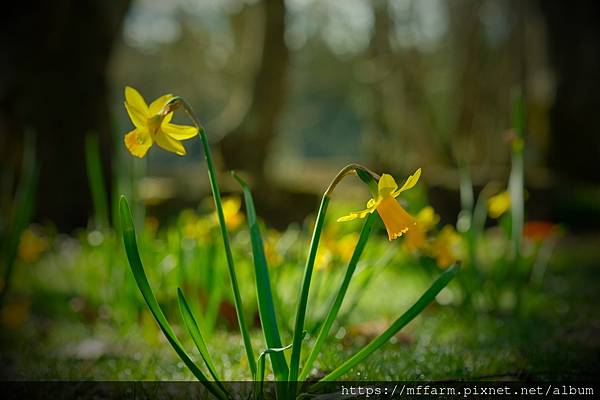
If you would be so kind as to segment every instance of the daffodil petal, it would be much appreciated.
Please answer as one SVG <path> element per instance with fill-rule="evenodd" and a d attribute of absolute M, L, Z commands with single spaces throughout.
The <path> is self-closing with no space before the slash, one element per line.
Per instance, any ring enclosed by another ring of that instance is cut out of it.
<path fill-rule="evenodd" d="M 133 155 L 140 158 L 144 157 L 147 152 L 152 145 L 153 141 L 151 135 L 147 131 L 139 129 L 135 129 L 124 136 L 124 141 L 125 145 L 129 152 Z"/>
<path fill-rule="evenodd" d="M 145 115 L 137 109 L 131 106 L 129 103 L 125 102 L 125 107 L 128 114 L 132 122 L 136 128 L 147 130 L 147 119 Z"/>
<path fill-rule="evenodd" d="M 144 118 L 148 118 L 150 115 L 150 111 L 146 102 L 140 93 L 136 90 L 130 86 L 125 86 L 125 103 L 127 107 L 133 112 L 140 115 Z"/>
<path fill-rule="evenodd" d="M 168 123 L 163 122 L 161 130 L 174 139 L 179 140 L 183 140 L 192 138 L 198 134 L 198 129 L 192 126 L 180 125 Z"/>
<path fill-rule="evenodd" d="M 378 184 L 378 188 L 379 196 L 382 197 L 390 196 L 398 188 L 397 184 L 392 176 L 388 174 L 382 174 L 379 180 Z"/>
<path fill-rule="evenodd" d="M 151 115 L 155 115 L 159 113 L 170 99 L 173 98 L 173 94 L 166 94 L 156 99 L 151 103 L 149 107 L 149 111 Z"/>
<path fill-rule="evenodd" d="M 166 150 L 182 156 L 186 154 L 186 151 L 184 147 L 181 142 L 177 140 L 172 138 L 160 130 L 154 137 L 155 142 L 161 147 Z"/>
<path fill-rule="evenodd" d="M 368 214 L 373 212 L 376 209 L 369 208 L 367 209 L 356 212 L 352 212 L 349 214 L 345 216 L 343 216 L 337 219 L 337 222 L 344 222 L 353 220 L 359 218 L 365 218 Z"/>
<path fill-rule="evenodd" d="M 395 190 L 392 194 L 393 197 L 396 197 L 401 193 L 414 187 L 417 183 L 421 175 L 421 168 L 420 168 L 415 171 L 415 173 L 408 177 L 402 187 L 397 190 Z"/>

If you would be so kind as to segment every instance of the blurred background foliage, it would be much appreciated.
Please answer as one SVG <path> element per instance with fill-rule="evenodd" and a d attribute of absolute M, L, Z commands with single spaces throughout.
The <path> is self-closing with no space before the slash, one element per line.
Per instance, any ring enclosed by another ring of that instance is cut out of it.
<path fill-rule="evenodd" d="M 506 181 L 510 168 L 511 91 L 522 87 L 526 102 L 526 182 L 531 215 L 590 227 L 589 216 L 598 217 L 599 191 L 596 163 L 600 155 L 598 120 L 592 116 L 600 102 L 597 7 L 595 2 L 461 0 L 449 2 L 438 0 L 354 0 L 341 3 L 312 0 L 201 1 L 179 0 L 166 2 L 147 0 L 109 2 L 64 0 L 35 6 L 11 5 L 6 14 L 0 117 L 2 162 L 4 170 L 18 172 L 25 128 L 37 132 L 39 160 L 42 167 L 35 220 L 54 222 L 61 231 L 85 225 L 93 210 L 85 173 L 84 138 L 87 133 L 99 135 L 107 189 L 139 193 L 158 215 L 169 214 L 176 204 L 195 204 L 208 190 L 199 142 L 188 142 L 189 157 L 179 159 L 161 151 L 152 151 L 146 162 L 123 157 L 122 135 L 131 128 L 123 107 L 123 86 L 135 86 L 149 99 L 168 91 L 187 98 L 208 129 L 222 170 L 244 170 L 255 189 L 259 214 L 280 228 L 311 213 L 329 177 L 348 162 L 359 161 L 377 170 L 403 175 L 423 165 L 433 202 L 447 221 L 457 214 L 458 166 L 468 166 L 477 191 L 488 181 Z M 3 181 L 3 205 L 15 186 L 15 179 Z"/>

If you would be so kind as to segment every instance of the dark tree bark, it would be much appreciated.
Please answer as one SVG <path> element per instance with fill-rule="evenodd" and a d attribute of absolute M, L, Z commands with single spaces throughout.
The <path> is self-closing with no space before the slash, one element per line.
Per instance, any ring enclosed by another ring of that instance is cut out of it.
<path fill-rule="evenodd" d="M 278 130 L 278 125 L 287 93 L 287 76 L 289 60 L 289 51 L 285 43 L 285 16 L 286 12 L 284 0 L 263 0 L 261 4 L 264 14 L 264 29 L 262 41 L 260 45 L 261 57 L 253 85 L 251 97 L 251 104 L 241 123 L 221 140 L 221 153 L 226 170 L 242 170 L 250 175 L 258 213 L 273 226 L 283 228 L 293 221 L 301 220 L 314 210 L 318 199 L 316 195 L 277 187 L 273 182 L 269 182 L 269 175 L 265 170 L 265 165 Z"/>
<path fill-rule="evenodd" d="M 221 143 L 222 156 L 227 169 L 242 169 L 251 174 L 256 183 L 264 184 L 265 176 L 264 166 L 277 131 L 277 124 L 281 113 L 286 92 L 286 82 L 289 59 L 289 52 L 284 40 L 285 28 L 285 0 L 263 0 L 262 5 L 264 12 L 264 33 L 262 41 L 262 55 L 253 86 L 251 106 L 240 125 L 225 137 Z"/>
<path fill-rule="evenodd" d="M 600 104 L 600 3 L 594 0 L 569 2 L 552 0 L 544 0 L 539 2 L 546 23 L 548 40 L 548 48 L 556 79 L 556 98 L 550 114 L 551 130 L 550 152 L 548 162 L 557 175 L 572 182 L 577 181 L 600 182 L 598 171 L 598 160 L 600 160 L 600 119 L 598 115 Z"/>
<path fill-rule="evenodd" d="M 29 128 L 36 132 L 38 158 L 41 168 L 39 184 L 36 219 L 53 221 L 60 230 L 69 230 L 86 224 L 91 211 L 91 201 L 86 174 L 84 143 L 86 134 L 92 132 L 100 137 L 105 178 L 110 178 L 111 119 L 108 104 L 107 66 L 113 45 L 119 31 L 130 1 L 76 0 L 58 0 L 56 1 L 12 2 L 10 6 L 4 8 L 1 41 L 4 54 L 0 63 L 0 156 L 5 164 L 17 165 L 24 131 Z"/>

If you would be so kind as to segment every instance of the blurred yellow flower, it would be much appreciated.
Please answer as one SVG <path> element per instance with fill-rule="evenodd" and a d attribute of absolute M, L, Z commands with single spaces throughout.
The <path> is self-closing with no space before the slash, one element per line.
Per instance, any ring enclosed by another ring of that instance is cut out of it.
<path fill-rule="evenodd" d="M 154 142 L 165 150 L 184 156 L 187 152 L 180 141 L 191 138 L 198 134 L 198 128 L 191 126 L 178 125 L 170 123 L 173 113 L 165 110 L 166 103 L 174 97 L 172 94 L 164 95 L 155 100 L 148 106 L 139 92 L 135 89 L 128 86 L 125 89 L 125 107 L 131 120 L 136 128 L 125 135 L 124 140 L 126 147 L 132 155 L 143 158 Z"/>
<path fill-rule="evenodd" d="M 283 257 L 278 248 L 277 245 L 280 239 L 281 235 L 277 230 L 273 229 L 267 229 L 266 236 L 264 242 L 264 247 L 265 255 L 267 262 L 270 267 L 276 267 L 280 265 L 283 261 Z"/>
<path fill-rule="evenodd" d="M 334 249 L 334 253 L 339 257 L 341 261 L 345 263 L 349 262 L 355 249 L 356 245 L 358 241 L 358 236 L 359 236 L 357 232 L 352 232 L 347 234 L 346 234 L 336 241 Z"/>
<path fill-rule="evenodd" d="M 432 251 L 438 265 L 442 268 L 446 268 L 462 258 L 462 237 L 454 229 L 451 225 L 444 226 L 432 245 Z"/>
<path fill-rule="evenodd" d="M 378 185 L 378 192 L 376 196 L 368 201 L 366 209 L 357 212 L 353 212 L 346 216 L 339 218 L 337 222 L 349 221 L 358 218 L 363 218 L 376 210 L 383 221 L 388 233 L 388 237 L 390 241 L 399 237 L 411 229 L 415 229 L 417 224 L 414 218 L 407 213 L 395 199 L 401 193 L 414 187 L 418 181 L 421 174 L 420 167 L 413 175 L 409 176 L 400 189 L 392 176 L 388 174 L 383 174 L 379 180 Z"/>
<path fill-rule="evenodd" d="M 420 249 L 427 250 L 428 246 L 426 234 L 431 229 L 436 226 L 440 218 L 431 206 L 427 206 L 419 211 L 415 218 L 416 220 L 416 226 L 408 232 L 405 242 L 405 245 L 409 251 L 415 251 Z"/>
<path fill-rule="evenodd" d="M 344 263 L 348 263 L 350 260 L 357 244 L 359 236 L 357 232 L 353 232 L 345 234 L 339 237 L 340 233 L 338 228 L 332 227 L 324 232 L 324 234 L 321 240 L 322 245 L 319 248 L 316 256 L 315 265 L 315 270 L 321 270 L 326 269 L 331 266 L 334 260 L 338 260 Z"/>
<path fill-rule="evenodd" d="M 37 261 L 42 254 L 44 252 L 49 248 L 49 243 L 47 238 L 38 234 L 31 229 L 27 229 L 21 234 L 18 250 L 18 258 L 24 262 L 29 263 Z"/>
<path fill-rule="evenodd" d="M 222 206 L 226 224 L 229 229 L 234 230 L 238 228 L 244 221 L 244 215 L 241 211 L 241 198 L 233 196 L 229 197 L 223 198 L 222 202 Z M 218 224 L 218 217 L 215 211 L 214 216 L 215 223 Z"/>
<path fill-rule="evenodd" d="M 488 201 L 488 209 L 490 217 L 494 218 L 498 218 L 504 214 L 505 212 L 509 210 L 511 203 L 510 194 L 507 190 L 489 198 Z"/>
<path fill-rule="evenodd" d="M 416 216 L 416 220 L 423 230 L 428 231 L 434 227 L 438 224 L 440 220 L 440 215 L 436 214 L 434 208 L 431 206 L 427 206 L 422 209 L 419 212 Z"/>
<path fill-rule="evenodd" d="M 188 209 L 183 211 L 180 215 L 180 221 L 184 238 L 198 240 L 196 241 L 206 243 L 211 240 L 210 232 L 213 225 L 212 217 L 211 219 L 204 217 L 200 217 L 192 210 Z"/>

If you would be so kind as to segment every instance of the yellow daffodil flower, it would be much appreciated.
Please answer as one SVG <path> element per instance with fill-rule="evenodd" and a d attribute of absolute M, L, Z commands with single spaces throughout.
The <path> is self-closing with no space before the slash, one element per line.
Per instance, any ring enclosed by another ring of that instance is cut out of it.
<path fill-rule="evenodd" d="M 244 221 L 244 215 L 241 211 L 241 199 L 238 197 L 227 197 L 222 199 L 222 203 L 223 213 L 225 218 L 226 224 L 229 229 L 234 230 L 238 228 Z M 218 224 L 218 219 L 215 211 L 214 216 L 215 224 Z"/>
<path fill-rule="evenodd" d="M 462 258 L 462 237 L 454 229 L 451 225 L 445 225 L 435 240 L 432 247 L 433 256 L 434 256 L 439 267 L 446 268 Z"/>
<path fill-rule="evenodd" d="M 378 212 L 385 225 L 388 235 L 390 241 L 399 237 L 406 233 L 411 229 L 416 229 L 417 225 L 416 220 L 406 212 L 402 206 L 395 199 L 399 194 L 414 187 L 418 181 L 421 174 L 420 167 L 414 174 L 408 177 L 403 186 L 399 188 L 392 176 L 388 174 L 383 174 L 379 180 L 378 185 L 378 192 L 375 197 L 369 200 L 366 209 L 357 212 L 353 212 L 346 216 L 339 218 L 337 222 L 349 221 L 358 218 L 363 218 L 374 211 Z"/>
<path fill-rule="evenodd" d="M 489 198 L 488 201 L 488 209 L 490 217 L 497 219 L 505 213 L 509 209 L 511 204 L 510 194 L 507 190 Z"/>
<path fill-rule="evenodd" d="M 431 206 L 427 206 L 422 209 L 419 212 L 416 216 L 416 226 L 407 233 L 405 245 L 409 251 L 424 250 L 429 250 L 429 245 L 427 241 L 426 233 L 438 224 L 440 218 Z"/>
<path fill-rule="evenodd" d="M 131 120 L 136 128 L 125 135 L 124 140 L 126 147 L 132 155 L 139 157 L 144 157 L 151 146 L 155 143 L 164 149 L 179 155 L 185 155 L 186 151 L 181 142 L 181 140 L 192 138 L 198 134 L 198 128 L 191 126 L 177 125 L 170 122 L 172 118 L 173 112 L 168 112 L 165 108 L 166 104 L 174 97 L 172 94 L 163 95 L 155 100 L 148 106 L 139 92 L 135 89 L 128 86 L 125 89 L 125 107 Z"/>

